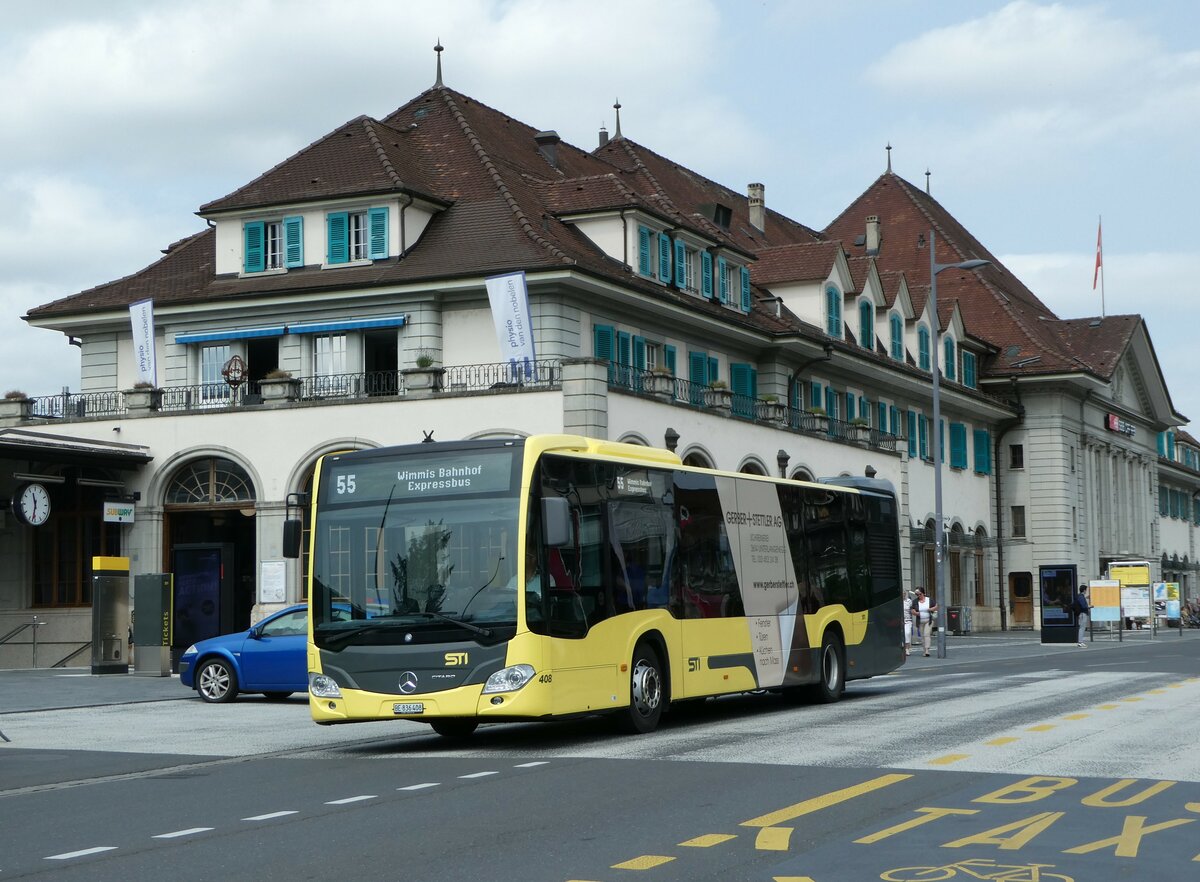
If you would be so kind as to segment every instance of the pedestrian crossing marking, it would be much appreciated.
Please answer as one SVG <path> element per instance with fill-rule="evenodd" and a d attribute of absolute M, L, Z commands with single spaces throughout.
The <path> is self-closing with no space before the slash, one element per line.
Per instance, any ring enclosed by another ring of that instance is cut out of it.
<path fill-rule="evenodd" d="M 1001 736 L 984 743 L 989 746 L 1003 746 L 1007 744 L 1017 742 L 1019 739 L 1015 737 Z"/>
<path fill-rule="evenodd" d="M 736 835 L 730 834 L 707 834 L 679 843 L 680 847 L 699 847 L 704 848 L 714 846 L 736 838 Z"/>
<path fill-rule="evenodd" d="M 674 861 L 675 857 L 659 855 L 643 855 L 618 864 L 612 865 L 611 869 L 642 870 L 647 870 Z"/>
<path fill-rule="evenodd" d="M 949 765 L 969 757 L 969 754 L 949 754 L 927 761 L 931 765 Z"/>

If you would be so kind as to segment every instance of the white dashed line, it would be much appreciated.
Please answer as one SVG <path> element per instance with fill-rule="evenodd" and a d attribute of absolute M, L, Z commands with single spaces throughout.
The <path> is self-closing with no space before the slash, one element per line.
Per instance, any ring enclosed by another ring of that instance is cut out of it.
<path fill-rule="evenodd" d="M 326 802 L 325 805 L 341 805 L 374 799 L 378 797 L 375 795 L 362 795 Z"/>
<path fill-rule="evenodd" d="M 152 838 L 159 839 L 169 839 L 182 837 L 210 831 L 214 829 L 210 827 L 196 827 L 153 836 Z"/>
<path fill-rule="evenodd" d="M 439 786 L 439 783 L 435 782 L 430 782 L 426 783 L 422 783 L 398 788 L 396 789 L 400 791 L 414 791 Z"/>
<path fill-rule="evenodd" d="M 256 816 L 242 818 L 243 821 L 261 821 L 291 815 L 299 813 L 295 810 L 283 810 Z"/>
<path fill-rule="evenodd" d="M 117 849 L 117 846 L 107 846 L 103 847 L 97 847 L 45 857 L 46 860 L 67 860 L 91 855 Z"/>
<path fill-rule="evenodd" d="M 485 771 L 459 776 L 460 779 L 468 779 L 479 778 L 497 774 L 499 773 L 495 771 Z"/>
<path fill-rule="evenodd" d="M 548 764 L 548 761 L 535 761 L 516 765 L 514 768 L 529 768 L 538 766 Z"/>

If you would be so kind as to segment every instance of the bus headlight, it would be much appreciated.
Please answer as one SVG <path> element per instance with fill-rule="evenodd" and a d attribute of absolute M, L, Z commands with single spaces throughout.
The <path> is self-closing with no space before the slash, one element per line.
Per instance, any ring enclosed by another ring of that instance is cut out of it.
<path fill-rule="evenodd" d="M 526 663 L 513 666 L 507 667 L 490 675 L 483 690 L 483 694 L 515 691 L 522 688 L 535 676 L 535 669 Z"/>
<path fill-rule="evenodd" d="M 340 689 L 335 681 L 330 677 L 323 674 L 309 673 L 309 692 L 311 696 L 321 698 L 341 698 L 342 696 Z"/>

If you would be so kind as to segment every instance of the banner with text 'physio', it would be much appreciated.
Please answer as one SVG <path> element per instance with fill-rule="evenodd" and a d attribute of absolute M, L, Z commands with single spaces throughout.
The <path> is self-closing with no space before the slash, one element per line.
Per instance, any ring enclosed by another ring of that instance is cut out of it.
<path fill-rule="evenodd" d="M 136 382 L 145 383 L 156 386 L 155 336 L 152 300 L 147 299 L 130 305 L 129 309 L 131 318 L 133 347 L 136 372 Z"/>
<path fill-rule="evenodd" d="M 510 364 L 513 382 L 535 379 L 535 350 L 525 275 L 523 271 L 485 279 L 493 319 L 502 359 Z"/>

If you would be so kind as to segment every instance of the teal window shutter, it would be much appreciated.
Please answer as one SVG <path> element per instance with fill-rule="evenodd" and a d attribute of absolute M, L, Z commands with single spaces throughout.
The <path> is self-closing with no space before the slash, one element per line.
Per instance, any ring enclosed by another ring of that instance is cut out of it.
<path fill-rule="evenodd" d="M 337 212 L 327 215 L 327 257 L 326 262 L 331 265 L 345 263 L 349 260 L 348 227 L 348 212 Z"/>
<path fill-rule="evenodd" d="M 920 458 L 924 460 L 929 458 L 929 444 L 928 421 L 924 414 L 918 414 L 918 425 L 919 447 Z"/>
<path fill-rule="evenodd" d="M 369 247 L 369 258 L 373 260 L 388 258 L 388 208 L 384 206 L 370 209 L 368 213 Z"/>
<path fill-rule="evenodd" d="M 944 372 L 947 380 L 956 381 L 957 371 L 956 347 L 953 338 L 947 337 L 944 341 L 944 361 L 945 365 Z"/>
<path fill-rule="evenodd" d="M 926 371 L 930 370 L 930 336 L 929 331 L 924 325 L 920 325 L 918 332 L 918 365 L 920 369 Z"/>
<path fill-rule="evenodd" d="M 810 386 L 810 407 L 815 408 L 823 408 L 822 391 L 822 387 L 820 383 L 816 381 L 811 381 Z"/>
<path fill-rule="evenodd" d="M 872 304 L 864 299 L 859 305 L 860 337 L 859 343 L 862 347 L 870 350 L 874 349 L 875 336 L 874 327 L 874 312 Z"/>
<path fill-rule="evenodd" d="M 265 268 L 264 239 L 264 223 L 259 221 L 244 224 L 244 272 L 248 273 L 257 272 L 262 272 Z"/>
<path fill-rule="evenodd" d="M 687 280 L 687 249 L 683 239 L 676 239 L 674 244 L 675 258 L 674 274 L 676 287 L 682 289 L 686 288 Z"/>
<path fill-rule="evenodd" d="M 615 373 L 614 362 L 614 330 L 612 326 L 596 324 L 593 329 L 594 335 L 594 357 L 599 360 L 606 360 L 608 364 L 608 382 L 612 384 Z"/>
<path fill-rule="evenodd" d="M 635 335 L 632 339 L 633 359 L 632 364 L 638 371 L 646 371 L 646 342 L 644 338 Z"/>
<path fill-rule="evenodd" d="M 701 292 L 704 297 L 712 298 L 713 294 L 713 271 L 712 254 L 704 250 L 701 254 L 701 277 L 702 285 Z"/>
<path fill-rule="evenodd" d="M 303 218 L 299 216 L 283 218 L 285 255 L 285 266 L 290 269 L 304 266 L 303 251 Z"/>
<path fill-rule="evenodd" d="M 918 451 L 918 436 L 919 432 L 917 423 L 916 412 L 909 409 L 906 413 L 908 454 L 910 458 L 916 458 Z"/>
<path fill-rule="evenodd" d="M 616 354 L 616 384 L 627 388 L 631 386 L 631 336 L 628 332 L 618 331 L 616 337 L 617 341 Z"/>
<path fill-rule="evenodd" d="M 1169 497 L 1168 490 L 1165 486 L 1160 486 L 1159 491 L 1159 509 L 1160 515 L 1165 516 L 1169 515 Z"/>
<path fill-rule="evenodd" d="M 664 283 L 669 284 L 672 276 L 671 267 L 671 260 L 672 250 L 670 237 L 663 233 L 658 233 L 659 251 L 658 279 Z"/>
<path fill-rule="evenodd" d="M 899 436 L 899 409 L 894 405 L 889 406 L 888 423 L 888 433 L 894 436 Z"/>
<path fill-rule="evenodd" d="M 869 400 L 862 396 L 859 395 L 857 416 L 861 419 L 870 420 L 871 414 L 871 406 Z"/>
<path fill-rule="evenodd" d="M 668 344 L 663 346 L 664 362 L 665 366 L 672 376 L 676 376 L 676 347 Z"/>
<path fill-rule="evenodd" d="M 950 423 L 950 464 L 952 468 L 965 469 L 967 465 L 966 424 L 958 423 Z"/>
<path fill-rule="evenodd" d="M 731 363 L 729 367 L 730 373 L 730 388 L 734 395 L 733 406 L 733 414 L 744 417 L 753 417 L 755 413 L 754 402 L 754 368 L 748 363 Z"/>
<path fill-rule="evenodd" d="M 829 286 L 826 291 L 827 322 L 826 331 L 828 335 L 839 339 L 843 337 L 841 321 L 841 294 L 835 287 Z"/>
<path fill-rule="evenodd" d="M 825 400 L 825 407 L 826 415 L 832 419 L 837 418 L 838 410 L 838 397 L 836 391 L 831 387 L 826 386 L 824 390 Z"/>
<path fill-rule="evenodd" d="M 990 435 L 989 431 L 985 429 L 975 429 L 974 434 L 974 472 L 985 475 L 990 474 L 991 468 Z"/>
<path fill-rule="evenodd" d="M 802 397 L 802 390 L 803 382 L 793 378 L 789 385 L 789 407 L 793 412 L 801 410 L 802 405 L 801 399 Z"/>
<path fill-rule="evenodd" d="M 689 394 L 688 399 L 693 404 L 704 404 L 704 388 L 708 385 L 707 374 L 708 356 L 702 352 L 688 352 L 689 363 L 688 368 Z"/>
<path fill-rule="evenodd" d="M 719 362 L 717 358 L 710 356 L 707 360 L 707 366 L 706 383 L 712 383 L 718 381 L 720 377 L 719 372 Z"/>
<path fill-rule="evenodd" d="M 719 291 L 719 299 L 722 304 L 728 303 L 730 294 L 728 289 L 727 272 L 727 263 L 725 257 L 718 257 L 717 268 Z"/>
<path fill-rule="evenodd" d="M 752 308 L 752 302 L 750 272 L 749 268 L 745 267 L 740 267 L 741 293 L 741 308 L 743 312 L 749 313 Z"/>
<path fill-rule="evenodd" d="M 854 393 L 848 391 L 844 393 L 845 407 L 845 420 L 849 421 L 855 419 L 856 414 L 855 403 L 855 397 Z"/>
<path fill-rule="evenodd" d="M 974 353 L 962 351 L 961 355 L 962 361 L 962 382 L 964 386 L 973 389 L 977 387 L 976 357 Z"/>
<path fill-rule="evenodd" d="M 1175 432 L 1167 431 L 1167 458 L 1173 461 L 1175 460 Z"/>
<path fill-rule="evenodd" d="M 890 345 L 891 357 L 895 360 L 900 361 L 904 360 L 902 322 L 898 315 L 892 314 L 890 318 Z"/>
<path fill-rule="evenodd" d="M 888 412 L 886 402 L 879 401 L 877 407 L 877 427 L 882 431 L 887 431 L 887 418 Z"/>
<path fill-rule="evenodd" d="M 647 227 L 638 225 L 638 270 L 641 275 L 646 276 L 651 276 L 651 262 L 650 239 L 651 231 Z"/>
<path fill-rule="evenodd" d="M 1159 432 L 1157 435 L 1157 444 L 1158 454 L 1161 458 L 1166 456 L 1166 432 Z"/>

